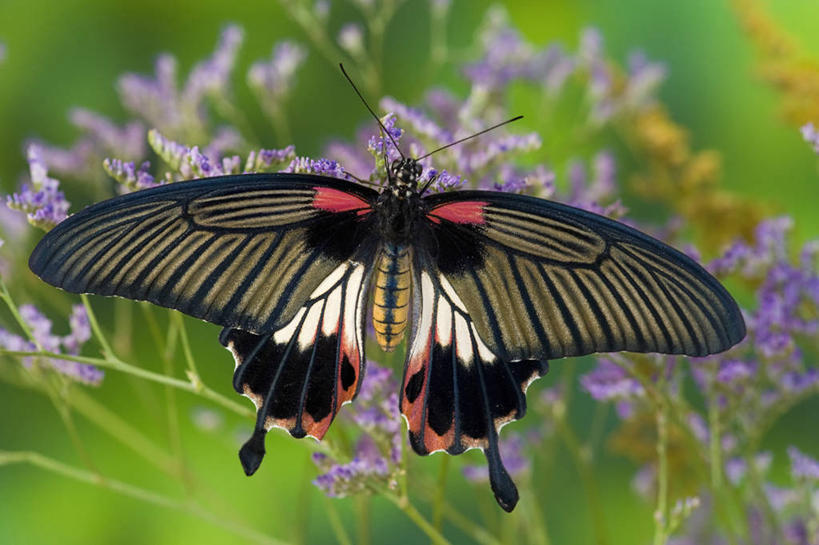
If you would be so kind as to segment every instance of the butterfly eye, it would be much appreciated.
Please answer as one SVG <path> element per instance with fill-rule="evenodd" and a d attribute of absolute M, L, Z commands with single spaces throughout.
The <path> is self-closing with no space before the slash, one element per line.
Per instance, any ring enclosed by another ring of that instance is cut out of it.
<path fill-rule="evenodd" d="M 414 171 L 416 176 L 420 176 L 422 172 L 423 168 L 421 164 L 417 163 L 415 163 L 414 166 Z"/>
<path fill-rule="evenodd" d="M 397 159 L 395 159 L 392 163 L 390 168 L 391 172 L 395 173 L 396 172 L 400 169 L 401 164 L 401 160 Z"/>

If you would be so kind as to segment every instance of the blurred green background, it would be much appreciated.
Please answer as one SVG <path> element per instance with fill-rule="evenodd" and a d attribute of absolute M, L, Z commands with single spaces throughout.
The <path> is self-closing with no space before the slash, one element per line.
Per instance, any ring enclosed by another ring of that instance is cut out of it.
<path fill-rule="evenodd" d="M 723 187 L 761 200 L 774 212 L 793 215 L 797 241 L 819 236 L 817 159 L 794 126 L 781 120 L 779 94 L 759 78 L 753 46 L 748 42 L 726 0 L 693 0 L 682 2 L 623 0 L 616 2 L 531 0 L 506 3 L 511 19 L 531 42 L 542 44 L 559 39 L 574 49 L 580 29 L 590 24 L 601 28 L 608 54 L 622 61 L 631 49 L 642 48 L 651 59 L 665 61 L 671 74 L 659 93 L 676 121 L 689 129 L 693 149 L 713 148 L 723 154 Z M 77 134 L 65 118 L 70 107 L 81 106 L 124 120 L 114 84 L 121 72 L 152 73 L 156 54 L 169 51 L 180 59 L 180 75 L 211 52 L 225 22 L 236 22 L 246 30 L 234 82 L 240 101 L 271 148 L 289 143 L 276 141 L 243 82 L 249 63 L 269 55 L 273 43 L 284 38 L 306 41 L 277 2 L 161 1 L 0 0 L 0 41 L 7 46 L 6 59 L 0 66 L 0 182 L 5 193 L 10 192 L 26 169 L 23 144 L 31 136 L 67 146 Z M 177 394 L 184 457 L 202 480 L 187 484 L 212 502 L 216 513 L 225 513 L 285 541 L 305 538 L 312 543 L 332 542 L 325 501 L 309 482 L 315 474 L 306 447 L 278 431 L 267 439 L 268 458 L 254 478 L 244 477 L 235 452 L 253 424 L 225 412 L 217 432 L 206 432 L 191 424 L 191 414 L 204 405 L 199 398 Z M 226 543 L 240 538 L 190 515 L 154 506 L 23 465 L 0 468 L 0 543 Z M 367 117 L 332 64 L 312 50 L 288 108 L 295 143 L 300 154 L 317 155 L 330 137 L 350 138 Z M 439 83 L 463 93 L 468 85 L 451 70 L 432 75 L 423 71 L 429 34 L 426 2 L 410 1 L 401 7 L 388 34 L 384 65 L 384 92 L 412 105 L 430 85 Z M 78 466 L 84 465 L 48 399 L 0 382 L 0 449 L 34 450 Z M 535 477 L 540 507 L 546 514 L 553 543 L 588 543 L 593 538 L 578 476 L 566 453 L 561 453 Z M 651 509 L 629 489 L 635 465 L 602 449 L 596 468 L 607 525 L 615 543 L 647 543 L 651 532 Z M 101 389 L 84 389 L 87 396 L 165 449 L 168 445 L 164 390 L 110 370 Z M 150 463 L 79 417 L 75 423 L 93 465 L 105 475 L 181 498 L 185 489 L 167 478 Z M 766 1 L 761 4 L 813 59 L 819 58 L 819 4 L 814 0 Z M 218 327 L 188 320 L 204 382 L 231 397 L 232 360 L 217 342 Z M 429 541 L 389 503 L 375 499 L 370 523 L 373 542 L 425 543 Z M 448 40 L 458 50 L 468 51 L 489 1 L 453 1 Z M 462 506 L 473 517 L 496 517 L 488 486 L 475 490 L 451 470 L 447 492 Z M 163 369 L 135 305 L 136 346 L 145 347 L 136 363 L 158 371 Z M 563 366 L 577 366 L 577 373 L 590 369 L 591 359 L 554 363 L 554 372 L 531 388 L 531 395 L 558 379 Z M 331 22 L 336 27 L 360 16 L 349 3 L 332 2 Z M 587 428 L 596 405 L 584 397 L 572 418 L 577 430 Z M 813 430 L 803 411 L 786 416 L 782 429 L 808 434 Z M 412 458 L 412 470 L 435 475 L 440 458 Z M 355 528 L 354 499 L 338 501 L 345 524 Z M 68 296 L 64 300 L 39 301 L 54 317 L 67 308 Z M 105 322 L 115 310 L 108 302 L 94 301 Z M 88 203 L 82 191 L 68 187 L 69 197 L 77 195 L 75 205 Z M 22 277 L 24 256 L 8 256 Z M 456 529 L 447 529 L 454 542 L 465 539 Z M 33 286 L 34 278 L 15 278 L 17 284 Z M 475 462 L 481 457 L 471 452 L 462 458 Z M 782 450 L 775 431 L 769 442 Z M 0 365 L 15 364 L 6 357 Z M 816 414 L 815 403 L 806 410 Z"/>

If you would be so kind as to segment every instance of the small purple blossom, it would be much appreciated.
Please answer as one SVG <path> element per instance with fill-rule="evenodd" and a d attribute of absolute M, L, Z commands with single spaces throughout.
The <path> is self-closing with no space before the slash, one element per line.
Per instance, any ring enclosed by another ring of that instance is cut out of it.
<path fill-rule="evenodd" d="M 225 95 L 229 86 L 229 77 L 235 63 L 238 50 L 243 40 L 243 32 L 241 28 L 235 25 L 229 25 L 222 32 L 218 43 L 211 57 L 199 63 L 191 70 L 180 97 L 181 105 L 199 105 L 203 97 L 210 95 Z"/>
<path fill-rule="evenodd" d="M 644 396 L 644 389 L 636 379 L 629 377 L 625 370 L 608 358 L 599 357 L 596 369 L 580 377 L 581 386 L 596 400 L 603 401 L 640 397 Z"/>
<path fill-rule="evenodd" d="M 734 359 L 722 361 L 716 376 L 717 380 L 725 384 L 730 385 L 738 383 L 746 380 L 754 375 L 756 369 L 754 364 L 740 360 Z"/>
<path fill-rule="evenodd" d="M 35 342 L 28 341 L 19 336 L 4 330 L 0 328 L 0 346 L 8 350 L 21 351 L 35 351 L 39 348 L 47 352 L 77 354 L 83 343 L 90 339 L 90 328 L 87 323 L 87 318 L 84 307 L 76 304 L 69 319 L 71 331 L 66 337 L 60 337 L 52 333 L 52 322 L 41 313 L 34 305 L 26 304 L 19 307 L 20 315 L 30 330 Z M 96 386 L 100 384 L 104 376 L 103 371 L 92 365 L 66 360 L 54 358 L 42 359 L 52 368 L 59 373 L 75 381 L 90 385 Z M 23 365 L 29 367 L 33 364 L 33 358 L 29 357 L 23 359 Z"/>
<path fill-rule="evenodd" d="M 104 116 L 86 109 L 76 108 L 70 114 L 71 121 L 76 126 L 86 132 L 87 137 L 95 143 L 98 148 L 106 152 L 119 155 L 128 159 L 135 159 L 145 156 L 145 129 L 141 122 L 131 121 L 120 128 Z"/>
<path fill-rule="evenodd" d="M 247 74 L 247 82 L 256 93 L 260 102 L 268 112 L 279 107 L 279 102 L 291 92 L 296 73 L 306 58 L 306 50 L 301 46 L 291 41 L 282 41 L 274 46 L 271 56 L 268 60 L 258 61 L 252 64 Z"/>
<path fill-rule="evenodd" d="M 124 162 L 119 159 L 112 159 L 106 158 L 103 162 L 103 167 L 108 174 L 130 191 L 136 191 L 152 187 L 159 185 L 149 171 L 150 166 L 150 162 L 145 162 L 137 169 L 133 162 Z"/>
<path fill-rule="evenodd" d="M 295 148 L 293 144 L 281 149 L 264 149 L 254 150 L 249 153 L 245 162 L 244 172 L 271 172 L 281 170 L 285 165 L 289 165 L 295 158 Z"/>
<path fill-rule="evenodd" d="M 200 430 L 207 432 L 213 432 L 221 429 L 224 424 L 224 418 L 221 412 L 207 407 L 203 407 L 199 406 L 192 409 L 190 414 L 192 423 Z"/>
<path fill-rule="evenodd" d="M 337 161 L 321 158 L 316 160 L 306 157 L 295 157 L 290 163 L 282 172 L 303 173 L 310 173 L 324 175 L 339 178 L 347 178 L 346 172 Z"/>
<path fill-rule="evenodd" d="M 499 450 L 504 465 L 511 476 L 515 477 L 527 474 L 531 471 L 531 461 L 523 455 L 524 450 L 527 445 L 527 439 L 522 435 L 518 433 L 511 433 L 499 441 Z M 488 467 L 485 465 L 465 465 L 462 470 L 464 476 L 467 480 L 478 483 L 486 482 L 489 480 Z"/>
<path fill-rule="evenodd" d="M 48 170 L 41 157 L 39 147 L 33 144 L 28 147 L 27 155 L 29 166 L 31 184 L 22 184 L 20 191 L 7 197 L 7 207 L 26 213 L 30 223 L 45 230 L 49 230 L 66 218 L 70 204 L 65 198 L 63 192 L 59 190 L 59 181 L 48 176 Z"/>
<path fill-rule="evenodd" d="M 69 335 L 62 337 L 61 342 L 66 351 L 71 354 L 78 354 L 81 346 L 91 338 L 91 331 L 90 322 L 85 305 L 78 304 L 72 306 L 72 310 L 69 319 L 69 323 L 70 331 Z"/>
<path fill-rule="evenodd" d="M 791 464 L 791 474 L 795 480 L 804 479 L 808 480 L 819 481 L 819 461 L 803 453 L 794 446 L 790 446 L 787 450 Z"/>
<path fill-rule="evenodd" d="M 388 134 L 387 135 L 379 134 L 370 137 L 368 142 L 367 149 L 374 158 L 377 164 L 383 167 L 383 158 L 386 148 L 386 157 L 389 164 L 394 160 L 401 158 L 400 154 L 393 144 L 392 140 L 400 144 L 400 139 L 404 131 L 396 126 L 397 118 L 395 114 L 389 113 L 380 119 Z"/>
<path fill-rule="evenodd" d="M 446 145 L 454 140 L 453 134 L 440 126 L 419 109 L 407 106 L 391 97 L 386 97 L 381 100 L 380 105 L 384 110 L 392 112 L 404 123 L 408 126 L 410 131 L 414 137 L 421 138 L 426 138 L 432 141 L 436 145 Z"/>
<path fill-rule="evenodd" d="M 354 57 L 359 57 L 365 53 L 364 44 L 364 37 L 363 30 L 359 24 L 353 23 L 347 23 L 340 29 L 337 40 L 341 48 Z M 385 108 L 389 110 L 391 108 Z"/>
<path fill-rule="evenodd" d="M 815 152 L 819 155 L 819 132 L 811 121 L 801 127 L 800 131 L 804 140 L 813 146 Z"/>
<path fill-rule="evenodd" d="M 662 63 L 649 61 L 645 54 L 641 51 L 637 51 L 630 54 L 628 58 L 628 78 L 623 100 L 628 106 L 638 108 L 654 102 L 657 89 L 667 77 L 667 67 Z"/>
<path fill-rule="evenodd" d="M 326 455 L 313 455 L 313 461 L 323 472 L 312 482 L 329 497 L 344 497 L 364 493 L 371 493 L 382 486 L 392 487 L 396 485 L 390 475 L 391 471 L 389 462 L 383 457 L 374 441 L 371 437 L 364 435 L 357 444 L 355 457 L 349 462 L 344 464 L 332 463 Z"/>
<path fill-rule="evenodd" d="M 159 56 L 155 64 L 155 78 L 134 74 L 126 74 L 120 77 L 118 87 L 121 100 L 124 106 L 132 112 L 147 120 L 151 126 L 166 131 L 175 131 L 180 127 L 183 121 L 183 115 L 178 105 L 177 74 L 177 61 L 173 56 L 165 54 Z"/>

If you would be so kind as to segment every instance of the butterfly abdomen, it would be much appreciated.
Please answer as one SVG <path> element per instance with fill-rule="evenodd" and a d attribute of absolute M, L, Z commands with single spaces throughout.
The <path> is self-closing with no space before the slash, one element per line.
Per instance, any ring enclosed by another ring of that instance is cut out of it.
<path fill-rule="evenodd" d="M 377 340 L 383 351 L 392 351 L 402 340 L 408 317 L 411 278 L 409 248 L 403 245 L 386 244 L 381 251 L 376 264 L 374 293 L 373 324 Z"/>

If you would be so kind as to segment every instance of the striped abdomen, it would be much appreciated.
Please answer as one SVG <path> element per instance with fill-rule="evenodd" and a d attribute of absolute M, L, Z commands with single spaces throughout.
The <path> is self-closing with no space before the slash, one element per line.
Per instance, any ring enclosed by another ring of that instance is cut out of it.
<path fill-rule="evenodd" d="M 373 322 L 377 341 L 383 350 L 392 351 L 401 342 L 408 317 L 411 278 L 409 248 L 405 246 L 387 244 L 383 248 L 377 260 L 375 275 Z"/>

